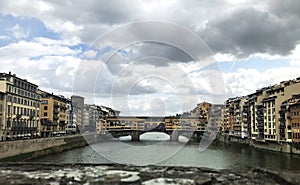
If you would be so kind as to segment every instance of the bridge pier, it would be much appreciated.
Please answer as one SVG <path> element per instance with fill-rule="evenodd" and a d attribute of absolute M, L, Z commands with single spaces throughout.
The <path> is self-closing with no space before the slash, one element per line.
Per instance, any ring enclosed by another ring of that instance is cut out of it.
<path fill-rule="evenodd" d="M 174 130 L 171 134 L 170 137 L 170 141 L 177 142 L 179 141 L 179 134 L 178 130 Z"/>
<path fill-rule="evenodd" d="M 131 141 L 140 141 L 140 133 L 137 131 L 132 131 L 131 136 Z"/>

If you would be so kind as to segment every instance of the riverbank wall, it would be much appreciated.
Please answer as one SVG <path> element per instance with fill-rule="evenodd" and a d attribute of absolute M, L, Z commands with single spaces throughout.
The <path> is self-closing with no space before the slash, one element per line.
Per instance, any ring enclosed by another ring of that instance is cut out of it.
<path fill-rule="evenodd" d="M 296 146 L 291 143 L 281 143 L 273 142 L 261 141 L 257 141 L 246 138 L 242 138 L 234 136 L 228 135 L 219 135 L 216 137 L 216 141 L 217 141 L 225 143 L 236 143 L 248 145 L 250 147 L 266 150 L 283 153 L 294 154 L 300 155 L 300 148 Z"/>
<path fill-rule="evenodd" d="M 85 146 L 89 143 L 92 143 L 95 139 L 95 135 L 91 133 L 92 134 L 78 135 L 73 135 L 57 137 L 42 138 L 25 140 L 8 141 L 4 142 L 0 142 L 0 162 L 5 162 L 24 161 L 35 158 L 56 153 L 59 153 L 68 150 Z"/>

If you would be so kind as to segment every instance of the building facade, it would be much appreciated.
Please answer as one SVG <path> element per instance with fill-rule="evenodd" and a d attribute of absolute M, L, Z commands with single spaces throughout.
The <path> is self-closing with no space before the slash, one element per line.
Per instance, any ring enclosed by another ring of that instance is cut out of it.
<path fill-rule="evenodd" d="M 71 95 L 71 99 L 73 110 L 73 124 L 75 124 L 81 132 L 82 131 L 83 131 L 84 114 L 84 97 L 79 96 L 75 95 L 73 95 L 72 97 Z"/>
<path fill-rule="evenodd" d="M 228 99 L 225 103 L 224 116 L 223 120 L 224 120 L 222 127 L 222 131 L 234 136 L 243 138 L 247 138 L 249 134 L 248 129 L 248 123 L 246 118 L 248 114 L 247 112 L 248 110 L 247 102 L 248 104 L 248 98 L 245 96 L 242 97 L 237 97 Z"/>
<path fill-rule="evenodd" d="M 12 140 L 22 138 L 30 138 L 38 136 L 39 124 L 39 120 L 40 97 L 36 90 L 38 86 L 25 80 L 18 77 L 10 72 L 8 73 L 0 73 L 0 99 L 1 120 L 1 129 L 0 134 L 1 140 Z"/>
<path fill-rule="evenodd" d="M 66 132 L 66 127 L 68 124 L 68 105 L 70 104 L 70 100 L 62 96 L 58 96 L 44 91 L 39 90 L 39 93 L 41 97 L 40 117 L 41 121 L 40 132 L 42 137 L 47 137 L 60 134 L 65 134 Z"/>
<path fill-rule="evenodd" d="M 298 107 L 297 103 L 293 103 L 299 93 L 300 87 L 300 78 L 292 80 L 286 81 L 267 87 L 262 88 L 251 94 L 245 97 L 230 98 L 225 102 L 224 119 L 221 128 L 221 132 L 239 137 L 245 138 L 249 136 L 252 140 L 272 142 L 278 143 L 281 142 L 294 142 L 293 138 L 297 136 L 298 128 L 298 116 L 297 118 Z M 290 118 L 294 115 L 293 119 Z"/>
<path fill-rule="evenodd" d="M 209 111 L 212 106 L 212 104 L 204 101 L 204 102 L 197 104 L 197 107 L 192 110 L 191 112 L 191 116 L 194 117 L 198 117 L 208 120 L 208 117 Z"/>

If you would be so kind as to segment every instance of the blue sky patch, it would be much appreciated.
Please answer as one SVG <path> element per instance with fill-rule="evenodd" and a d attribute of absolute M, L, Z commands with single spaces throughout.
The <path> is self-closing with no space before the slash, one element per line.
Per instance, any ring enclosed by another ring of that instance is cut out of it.
<path fill-rule="evenodd" d="M 0 47 L 6 45 L 10 43 L 17 42 L 21 40 L 24 40 L 29 41 L 37 37 L 43 37 L 56 40 L 60 39 L 60 34 L 47 29 L 43 22 L 42 23 L 39 19 L 28 17 L 17 17 L 10 15 L 6 15 L 0 14 L 0 26 L 1 24 L 0 31 Z"/>

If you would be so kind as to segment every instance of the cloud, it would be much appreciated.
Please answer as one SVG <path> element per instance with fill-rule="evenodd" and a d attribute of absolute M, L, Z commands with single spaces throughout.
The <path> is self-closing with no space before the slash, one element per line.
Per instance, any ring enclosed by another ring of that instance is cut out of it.
<path fill-rule="evenodd" d="M 165 114 L 189 110 L 202 100 L 211 101 L 215 99 L 222 100 L 222 93 L 226 87 L 227 97 L 247 94 L 253 92 L 258 88 L 271 84 L 296 77 L 299 73 L 299 49 L 297 45 L 300 39 L 299 2 L 289 0 L 283 4 L 280 0 L 270 1 L 245 0 L 235 1 L 199 1 L 195 0 L 187 1 L 135 1 L 131 0 L 101 1 L 85 1 L 81 0 L 67 1 L 43 1 L 33 2 L 25 0 L 17 1 L 0 1 L 1 20 L 0 41 L 1 70 L 10 71 L 37 84 L 43 89 L 69 95 L 73 93 L 86 95 L 86 101 L 91 103 L 95 100 L 102 104 L 115 107 L 125 112 L 137 114 L 151 114 L 151 106 L 155 108 L 155 103 L 165 107 Z M 221 71 L 215 62 L 215 58 L 221 65 L 224 61 L 242 63 L 231 70 Z M 254 56 L 264 58 L 253 62 L 267 60 L 274 63 L 266 63 L 262 66 L 249 63 L 248 59 Z M 157 24 L 148 20 L 154 20 L 165 21 Z M 226 86 L 222 83 L 221 72 L 223 73 Z M 283 58 L 289 62 L 278 65 Z M 136 24 L 146 20 L 147 24 Z M 278 58 L 279 62 L 271 61 Z"/>
<path fill-rule="evenodd" d="M 224 78 L 226 86 L 226 98 L 232 97 L 246 95 L 253 93 L 258 89 L 271 85 L 277 84 L 283 81 L 298 78 L 299 76 L 300 67 L 289 66 L 285 67 L 273 68 L 272 67 L 260 73 L 257 69 L 246 69 L 241 68 L 234 72 L 224 74 Z"/>
<path fill-rule="evenodd" d="M 246 57 L 256 53 L 268 53 L 272 55 L 276 54 L 287 55 L 293 50 L 300 37 L 300 33 L 299 29 L 295 29 L 295 24 L 289 24 L 283 20 L 279 20 L 273 15 L 268 12 L 262 12 L 252 8 L 245 8 L 233 12 L 224 17 L 213 20 L 207 23 L 205 29 L 199 32 L 199 34 L 215 52 L 225 53 L 234 55 L 238 57 Z M 300 24 L 296 22 L 296 26 L 299 28 Z"/>
<path fill-rule="evenodd" d="M 20 25 L 16 24 L 18 25 L 16 25 L 12 28 L 9 30 L 9 31 L 14 38 L 17 39 L 24 39 L 28 37 L 29 35 L 29 31 L 24 29 L 25 28 L 21 28 Z"/>
<path fill-rule="evenodd" d="M 280 1 L 270 1 L 262 2 L 253 0 L 249 1 L 241 1 L 233 3 L 232 1 L 191 1 L 187 2 L 175 1 L 170 2 L 152 1 L 153 2 L 144 1 L 134 2 L 130 0 L 126 1 L 115 1 L 111 2 L 103 1 L 91 1 L 87 2 L 80 0 L 70 2 L 50 1 L 44 1 L 36 2 L 34 7 L 24 0 L 19 3 L 4 1 L 0 2 L 1 12 L 20 16 L 35 17 L 43 21 L 48 28 L 53 31 L 61 34 L 63 38 L 70 38 L 75 37 L 79 38 L 84 42 L 91 43 L 106 32 L 128 23 L 138 20 L 160 20 L 176 23 L 198 33 L 199 36 L 217 53 L 229 54 L 240 57 L 246 57 L 252 54 L 259 53 L 263 53 L 287 55 L 293 50 L 297 41 L 299 41 L 299 22 L 297 18 L 299 17 L 299 2 L 290 0 L 283 5 Z M 164 34 L 163 29 L 153 33 Z M 144 34 L 149 34 L 146 29 Z M 135 32 L 135 37 L 139 37 Z M 180 38 L 187 41 L 186 38 Z M 173 36 L 178 37 L 178 34 Z"/>

